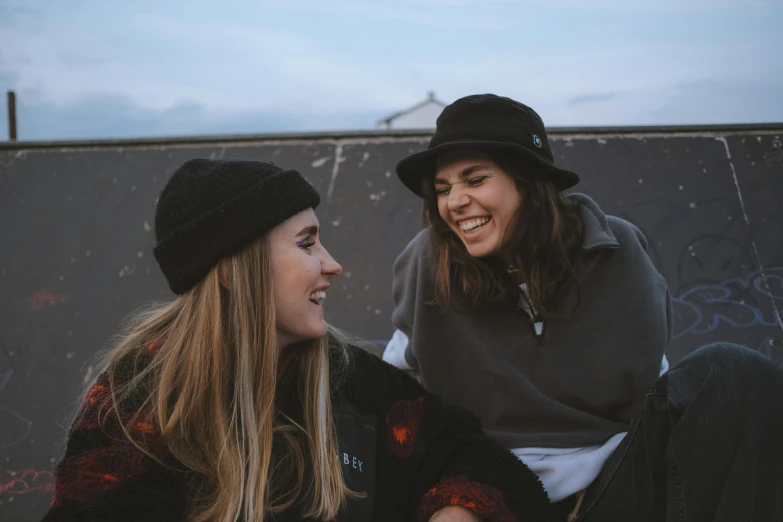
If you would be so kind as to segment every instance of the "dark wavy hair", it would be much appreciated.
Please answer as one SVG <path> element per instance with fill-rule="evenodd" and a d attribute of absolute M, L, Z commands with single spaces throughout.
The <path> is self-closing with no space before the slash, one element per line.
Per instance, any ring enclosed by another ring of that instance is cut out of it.
<path fill-rule="evenodd" d="M 505 261 L 498 257 L 476 258 L 470 256 L 462 242 L 441 217 L 433 184 L 434 171 L 429 181 L 423 183 L 424 198 L 422 220 L 434 231 L 436 270 L 436 290 L 435 303 L 456 306 L 461 302 L 452 291 L 452 284 L 458 286 L 473 307 L 480 302 L 495 302 L 506 299 L 516 301 L 518 283 L 508 272 L 509 263 L 516 269 L 527 286 L 531 303 L 541 317 L 546 318 L 570 313 L 579 303 L 579 298 L 569 310 L 558 309 L 559 299 L 573 282 L 580 296 L 575 267 L 580 257 L 584 228 L 577 203 L 567 198 L 540 168 L 516 155 L 495 151 L 485 151 L 492 161 L 513 178 L 522 202 L 511 222 L 504 241 Z"/>

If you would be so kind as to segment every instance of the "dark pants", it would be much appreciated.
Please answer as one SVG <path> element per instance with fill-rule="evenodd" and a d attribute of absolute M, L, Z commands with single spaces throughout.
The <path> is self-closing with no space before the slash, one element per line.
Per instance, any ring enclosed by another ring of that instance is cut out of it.
<path fill-rule="evenodd" d="M 706 346 L 687 356 L 654 383 L 646 398 L 641 416 L 633 423 L 628 435 L 609 460 L 586 494 L 580 510 L 579 521 L 596 522 L 612 521 L 765 522 L 783 521 L 783 370 L 759 353 L 743 347 L 724 343 Z"/>

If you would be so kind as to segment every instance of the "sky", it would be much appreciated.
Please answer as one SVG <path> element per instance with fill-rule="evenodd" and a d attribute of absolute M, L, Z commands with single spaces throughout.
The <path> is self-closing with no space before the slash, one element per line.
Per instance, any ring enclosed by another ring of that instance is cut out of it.
<path fill-rule="evenodd" d="M 277 0 L 0 0 L 0 91 L 16 91 L 19 140 L 35 140 L 374 129 L 378 119 L 422 101 L 430 90 L 446 104 L 466 95 L 489 92 L 510 97 L 532 106 L 549 126 L 645 125 L 783 122 L 783 0 L 407 0 L 383 1 Z M 0 119 L 0 139 L 8 139 L 5 106 Z"/>

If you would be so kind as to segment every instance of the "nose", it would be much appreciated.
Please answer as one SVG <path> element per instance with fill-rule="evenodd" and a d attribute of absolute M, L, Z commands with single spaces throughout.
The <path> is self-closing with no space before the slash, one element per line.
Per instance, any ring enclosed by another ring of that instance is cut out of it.
<path fill-rule="evenodd" d="M 456 184 L 451 187 L 448 195 L 447 202 L 447 206 L 450 211 L 457 211 L 463 208 L 469 204 L 469 196 L 461 189 L 460 184 Z"/>
<path fill-rule="evenodd" d="M 323 251 L 323 255 L 321 259 L 321 271 L 323 275 L 330 279 L 337 276 L 341 274 L 343 270 L 342 266 L 330 255 L 328 251 L 324 247 Z"/>

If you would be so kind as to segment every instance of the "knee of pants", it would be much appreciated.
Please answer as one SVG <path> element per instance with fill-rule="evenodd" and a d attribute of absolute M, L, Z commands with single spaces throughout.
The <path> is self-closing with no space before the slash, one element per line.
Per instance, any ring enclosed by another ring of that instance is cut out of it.
<path fill-rule="evenodd" d="M 695 395 L 706 387 L 741 402 L 743 398 L 754 401 L 764 397 L 774 398 L 783 392 L 783 370 L 776 366 L 773 361 L 761 353 L 739 345 L 728 343 L 716 343 L 701 347 L 685 357 L 670 370 L 668 381 L 669 398 L 675 405 L 685 407 Z"/>

